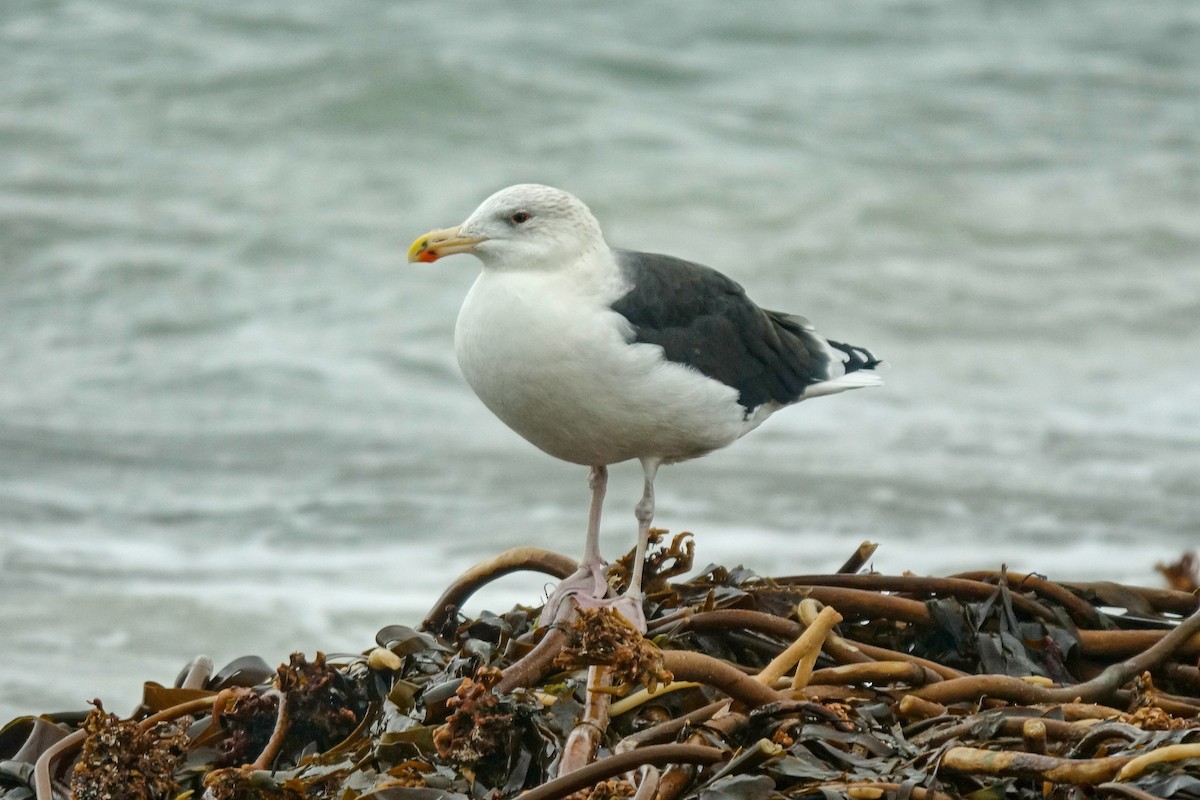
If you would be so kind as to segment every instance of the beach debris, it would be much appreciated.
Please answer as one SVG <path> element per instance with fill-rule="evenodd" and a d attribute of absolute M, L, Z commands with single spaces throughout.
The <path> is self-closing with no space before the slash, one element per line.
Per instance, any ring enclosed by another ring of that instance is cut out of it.
<path fill-rule="evenodd" d="M 1156 564 L 1156 570 L 1162 574 L 1168 585 L 1173 590 L 1193 593 L 1200 589 L 1200 556 L 1195 552 L 1185 552 L 1176 562 Z"/>
<path fill-rule="evenodd" d="M 129 800 L 169 800 L 179 794 L 180 788 L 175 776 L 186 750 L 189 738 L 186 732 L 187 718 L 146 727 L 133 720 L 123 720 L 105 711 L 99 700 L 93 700 L 94 707 L 81 725 L 85 735 L 80 752 L 71 772 L 70 790 L 73 800 L 109 800 L 114 797 Z"/>
<path fill-rule="evenodd" d="M 608 667 L 610 680 L 619 684 L 644 685 L 652 694 L 659 685 L 673 681 L 673 675 L 664 666 L 663 654 L 660 648 L 640 634 L 634 626 L 615 610 L 607 608 L 585 609 L 577 611 L 575 622 L 568 631 L 568 640 L 551 665 L 563 669 L 600 665 Z"/>
<path fill-rule="evenodd" d="M 883 800 L 1147 798 L 1200 799 L 1200 598 L 1196 591 L 1068 581 L 998 569 L 941 577 L 863 573 L 873 547 L 864 546 L 834 574 L 761 576 L 738 566 L 708 565 L 689 577 L 693 554 L 691 538 L 658 536 L 646 582 L 647 635 L 607 610 L 573 609 L 549 626 L 541 624 L 536 606 L 466 616 L 462 606 L 479 587 L 522 566 L 552 574 L 572 571 L 570 559 L 530 547 L 500 554 L 453 581 L 421 626 L 387 625 L 362 655 L 293 657 L 273 671 L 250 656 L 215 671 L 207 659 L 193 661 L 173 687 L 147 683 L 142 706 L 125 720 L 104 711 L 19 718 L 0 729 L 0 800 L 151 798 L 323 800 L 682 800 L 878 798 Z M 628 561 L 611 572 L 610 585 L 620 588 Z"/>

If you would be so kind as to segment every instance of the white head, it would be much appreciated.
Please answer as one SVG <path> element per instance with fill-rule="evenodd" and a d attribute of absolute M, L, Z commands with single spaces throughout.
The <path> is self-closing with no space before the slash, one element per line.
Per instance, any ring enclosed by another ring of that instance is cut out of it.
<path fill-rule="evenodd" d="M 520 184 L 498 191 L 486 200 L 459 227 L 433 231 L 415 240 L 408 253 L 408 261 L 431 262 L 450 254 L 468 252 L 476 254 L 487 268 L 508 269 L 552 269 L 604 244 L 599 224 L 585 204 L 565 191 L 537 184 Z"/>

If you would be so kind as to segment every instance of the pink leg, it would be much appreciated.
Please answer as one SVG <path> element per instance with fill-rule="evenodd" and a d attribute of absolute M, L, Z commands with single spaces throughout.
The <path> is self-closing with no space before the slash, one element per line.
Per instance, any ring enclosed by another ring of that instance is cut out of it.
<path fill-rule="evenodd" d="M 568 597 L 574 597 L 583 605 L 593 606 L 595 600 L 602 600 L 608 592 L 607 567 L 600 553 L 599 544 L 599 530 L 603 500 L 605 495 L 608 474 L 606 466 L 593 466 L 589 476 L 589 486 L 591 490 L 591 500 L 583 559 L 575 573 L 561 581 L 548 599 L 541 616 L 542 624 L 552 624 L 563 611 L 563 605 Z"/>
<path fill-rule="evenodd" d="M 637 544 L 630 583 L 625 592 L 610 604 L 643 633 L 647 630 L 643 606 L 642 577 L 648 546 L 648 539 L 655 506 L 653 485 L 657 470 L 661 463 L 659 460 L 646 458 L 642 462 L 645 479 L 643 496 L 635 508 L 635 515 L 639 524 Z"/>
<path fill-rule="evenodd" d="M 605 496 L 608 473 L 606 466 L 596 466 L 591 468 L 589 476 L 589 487 L 592 492 L 583 559 L 580 565 L 581 570 L 585 568 L 592 573 L 596 573 L 598 567 L 603 568 L 604 562 L 600 552 L 599 543 L 599 530 L 603 501 Z M 606 574 L 602 578 L 604 585 L 603 590 L 607 590 Z M 600 591 L 602 587 L 598 585 L 596 589 Z"/>

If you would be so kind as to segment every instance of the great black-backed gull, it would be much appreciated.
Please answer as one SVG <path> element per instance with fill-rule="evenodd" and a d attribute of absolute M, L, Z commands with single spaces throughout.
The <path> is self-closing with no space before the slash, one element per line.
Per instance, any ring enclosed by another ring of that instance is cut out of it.
<path fill-rule="evenodd" d="M 874 368 L 880 363 L 868 350 L 824 339 L 804 317 L 761 309 L 735 281 L 708 267 L 669 256 L 609 248 L 591 211 L 572 194 L 546 186 L 522 183 L 489 196 L 460 226 L 430 232 L 415 240 L 408 254 L 409 262 L 430 262 L 455 253 L 473 253 L 484 266 L 462 305 L 455 331 L 455 351 L 464 376 L 484 404 L 500 419 L 535 446 L 558 459 L 590 467 L 591 501 L 584 554 L 578 573 L 562 581 L 544 608 L 543 621 L 551 623 L 569 595 L 585 606 L 612 605 L 643 628 L 641 575 L 654 508 L 654 479 L 659 466 L 695 458 L 732 443 L 780 408 L 814 397 L 882 383 Z M 635 509 L 639 532 L 631 583 L 622 597 L 605 601 L 609 591 L 599 545 L 599 524 L 609 465 L 637 458 L 645 476 L 644 492 Z"/>

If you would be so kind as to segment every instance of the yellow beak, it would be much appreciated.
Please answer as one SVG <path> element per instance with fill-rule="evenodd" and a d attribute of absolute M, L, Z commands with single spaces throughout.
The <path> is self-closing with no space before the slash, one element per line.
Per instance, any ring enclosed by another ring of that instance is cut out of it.
<path fill-rule="evenodd" d="M 433 262 L 444 256 L 460 253 L 473 252 L 477 244 L 486 240 L 486 237 L 471 237 L 461 235 L 461 226 L 432 231 L 417 238 L 412 244 L 408 252 L 408 262 Z"/>

